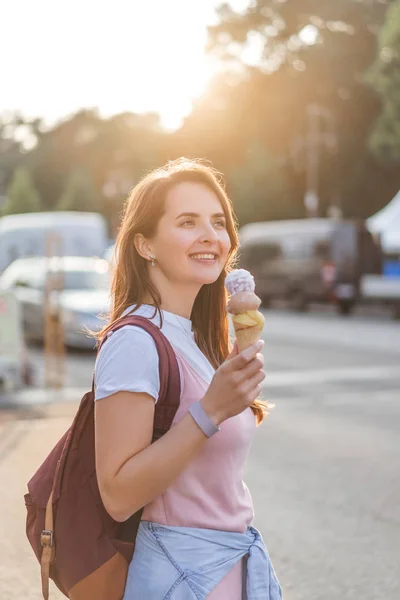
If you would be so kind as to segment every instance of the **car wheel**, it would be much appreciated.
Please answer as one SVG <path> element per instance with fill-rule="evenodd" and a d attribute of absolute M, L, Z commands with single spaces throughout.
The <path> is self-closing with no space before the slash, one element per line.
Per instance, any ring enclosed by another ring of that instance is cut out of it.
<path fill-rule="evenodd" d="M 262 305 L 261 303 L 261 308 L 267 309 L 270 308 L 271 304 L 271 298 L 265 295 L 261 295 Z"/>
<path fill-rule="evenodd" d="M 400 303 L 397 303 L 393 305 L 393 318 L 396 320 L 400 320 Z"/>
<path fill-rule="evenodd" d="M 290 296 L 290 302 L 291 308 L 297 312 L 306 312 L 308 309 L 308 304 L 307 299 L 303 291 L 301 290 L 294 290 Z"/>
<path fill-rule="evenodd" d="M 340 315 L 347 316 L 351 314 L 353 312 L 354 308 L 354 303 L 353 301 L 345 300 L 339 300 L 337 306 L 337 310 Z"/>

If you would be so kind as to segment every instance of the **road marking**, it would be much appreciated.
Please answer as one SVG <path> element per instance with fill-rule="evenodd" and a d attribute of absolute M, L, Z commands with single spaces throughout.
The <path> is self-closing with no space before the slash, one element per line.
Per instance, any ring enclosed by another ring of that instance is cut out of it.
<path fill-rule="evenodd" d="M 271 373 L 267 373 L 266 377 L 263 383 L 263 388 L 280 387 L 286 387 L 305 384 L 315 384 L 342 381 L 361 381 L 363 382 L 372 380 L 399 379 L 399 391 L 400 389 L 400 367 L 391 366 L 393 367 L 363 367 L 347 368 L 289 371 L 283 371 Z"/>

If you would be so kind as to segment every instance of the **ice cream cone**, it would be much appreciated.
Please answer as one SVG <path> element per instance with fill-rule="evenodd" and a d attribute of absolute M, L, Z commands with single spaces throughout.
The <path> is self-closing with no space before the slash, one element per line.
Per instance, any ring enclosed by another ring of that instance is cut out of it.
<path fill-rule="evenodd" d="M 261 304 L 261 301 L 254 292 L 255 288 L 254 278 L 249 272 L 243 269 L 238 269 L 230 272 L 226 277 L 225 284 L 230 297 L 227 307 L 227 311 L 231 314 L 237 340 L 239 351 L 242 351 L 255 343 L 260 339 L 264 324 L 264 316 L 258 309 Z"/>
<path fill-rule="evenodd" d="M 262 330 L 263 328 L 258 325 L 255 326 L 237 329 L 235 327 L 235 332 L 238 344 L 239 352 L 243 351 L 250 346 L 255 343 L 260 339 Z"/>

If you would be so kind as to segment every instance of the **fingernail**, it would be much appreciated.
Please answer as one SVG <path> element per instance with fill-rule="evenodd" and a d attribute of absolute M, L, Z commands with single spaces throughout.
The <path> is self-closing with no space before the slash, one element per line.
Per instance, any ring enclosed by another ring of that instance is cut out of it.
<path fill-rule="evenodd" d="M 260 350 L 264 345 L 265 344 L 264 340 L 259 340 L 257 346 Z"/>

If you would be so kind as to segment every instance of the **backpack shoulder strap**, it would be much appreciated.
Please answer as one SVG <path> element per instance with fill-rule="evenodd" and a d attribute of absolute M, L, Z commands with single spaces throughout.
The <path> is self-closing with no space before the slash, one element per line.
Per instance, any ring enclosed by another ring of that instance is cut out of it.
<path fill-rule="evenodd" d="M 161 436 L 169 430 L 179 405 L 181 388 L 179 367 L 175 353 L 169 341 L 157 326 L 144 317 L 133 315 L 128 315 L 118 320 L 110 329 L 109 332 L 114 332 L 127 325 L 131 325 L 140 327 L 149 333 L 155 342 L 159 358 L 160 393 L 159 398 L 156 404 L 154 424 L 153 441 Z M 107 338 L 104 338 L 99 347 L 100 349 Z"/>

